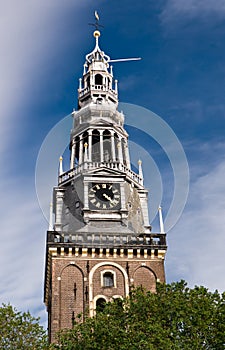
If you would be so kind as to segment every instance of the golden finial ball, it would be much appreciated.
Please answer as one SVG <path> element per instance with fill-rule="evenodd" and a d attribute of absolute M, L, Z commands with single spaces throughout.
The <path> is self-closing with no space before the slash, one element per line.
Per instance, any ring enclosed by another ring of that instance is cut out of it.
<path fill-rule="evenodd" d="M 100 31 L 96 30 L 95 32 L 94 30 L 93 36 L 96 37 L 100 37 Z"/>

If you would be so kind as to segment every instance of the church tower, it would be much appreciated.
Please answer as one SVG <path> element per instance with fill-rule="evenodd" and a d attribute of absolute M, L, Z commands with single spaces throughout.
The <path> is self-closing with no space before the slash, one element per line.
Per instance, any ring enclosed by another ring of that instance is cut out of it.
<path fill-rule="evenodd" d="M 78 109 L 72 112 L 73 122 L 70 138 L 70 170 L 63 171 L 62 158 L 60 158 L 58 185 L 53 190 L 53 214 L 47 234 L 46 255 L 45 290 L 45 302 L 48 313 L 48 328 L 50 341 L 54 343 L 56 331 L 66 328 L 71 328 L 78 314 L 93 316 L 98 308 L 103 307 L 104 303 L 115 298 L 122 298 L 128 295 L 131 287 L 141 285 L 148 290 L 155 291 L 156 281 L 165 282 L 164 259 L 166 251 L 166 237 L 163 226 L 161 208 L 159 208 L 159 213 L 161 233 L 152 233 L 148 214 L 148 193 L 144 186 L 141 162 L 139 162 L 139 174 L 131 170 L 128 141 L 128 135 L 124 127 L 124 114 L 118 110 L 118 86 L 110 66 L 111 59 L 99 47 L 100 31 L 94 30 L 95 48 L 86 58 L 82 77 L 79 81 L 78 98 Z"/>

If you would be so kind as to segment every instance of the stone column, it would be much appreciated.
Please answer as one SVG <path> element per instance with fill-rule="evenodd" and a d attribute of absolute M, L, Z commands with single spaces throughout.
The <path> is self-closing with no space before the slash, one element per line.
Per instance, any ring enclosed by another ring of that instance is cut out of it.
<path fill-rule="evenodd" d="M 123 158 L 122 149 L 121 138 L 119 135 L 119 141 L 117 145 L 118 149 L 118 154 L 119 162 L 122 163 L 123 163 Z"/>
<path fill-rule="evenodd" d="M 91 162 L 92 162 L 92 131 L 94 130 L 88 130 L 88 150 L 89 148 L 88 157 L 88 161 Z"/>
<path fill-rule="evenodd" d="M 62 227 L 61 228 L 62 222 L 62 217 L 63 205 L 64 191 L 57 190 L 56 195 L 56 204 L 55 221 L 55 228 L 56 232 L 57 230 L 61 231 Z"/>
<path fill-rule="evenodd" d="M 79 138 L 80 138 L 79 149 L 79 165 L 83 163 L 83 135 L 80 135 Z"/>
<path fill-rule="evenodd" d="M 88 182 L 84 181 L 84 209 L 88 209 Z"/>
<path fill-rule="evenodd" d="M 75 164 L 75 150 L 76 144 L 74 138 L 72 141 L 72 146 L 71 153 L 70 158 L 71 156 L 70 161 L 70 169 L 73 169 Z"/>
<path fill-rule="evenodd" d="M 99 130 L 100 136 L 100 162 L 103 162 L 104 161 L 103 152 L 104 154 L 103 141 L 103 130 Z"/>
<path fill-rule="evenodd" d="M 115 145 L 114 131 L 111 130 L 110 132 L 111 134 L 111 147 L 112 161 L 115 162 L 116 160 Z"/>
<path fill-rule="evenodd" d="M 88 160 L 88 143 L 85 143 L 84 146 L 84 161 L 87 162 Z"/>
<path fill-rule="evenodd" d="M 127 141 L 126 139 L 124 144 L 125 150 L 125 154 L 127 167 L 130 169 L 130 161 L 129 150 Z"/>

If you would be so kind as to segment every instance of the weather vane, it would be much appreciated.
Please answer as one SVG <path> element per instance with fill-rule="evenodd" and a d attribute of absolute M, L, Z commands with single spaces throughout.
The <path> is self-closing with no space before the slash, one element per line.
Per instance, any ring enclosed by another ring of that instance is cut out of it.
<path fill-rule="evenodd" d="M 105 27 L 99 24 L 99 18 L 100 20 L 98 12 L 97 13 L 96 9 L 94 13 L 96 21 L 95 23 L 89 23 L 89 25 L 91 25 L 95 27 L 96 31 L 94 33 L 95 38 L 96 36 L 96 41 L 97 39 L 100 35 L 99 28 L 102 27 L 104 28 Z M 113 59 L 109 59 L 108 62 L 121 62 L 134 61 L 141 60 L 141 58 L 140 57 L 137 57 L 133 58 L 127 58 Z"/>
<path fill-rule="evenodd" d="M 100 27 L 104 28 L 104 26 L 99 24 L 99 20 L 100 20 L 98 12 L 95 10 L 94 15 L 95 15 L 95 19 L 96 19 L 95 23 L 90 23 L 88 24 L 94 26 L 96 30 L 99 30 Z"/>

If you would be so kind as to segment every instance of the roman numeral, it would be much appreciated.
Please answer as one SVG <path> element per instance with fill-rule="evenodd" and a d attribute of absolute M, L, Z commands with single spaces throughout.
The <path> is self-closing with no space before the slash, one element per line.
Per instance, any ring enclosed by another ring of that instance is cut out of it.
<path fill-rule="evenodd" d="M 118 201 L 117 200 L 113 200 L 112 202 L 111 200 L 110 206 L 111 208 L 117 205 L 118 203 Z"/>

